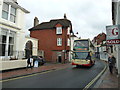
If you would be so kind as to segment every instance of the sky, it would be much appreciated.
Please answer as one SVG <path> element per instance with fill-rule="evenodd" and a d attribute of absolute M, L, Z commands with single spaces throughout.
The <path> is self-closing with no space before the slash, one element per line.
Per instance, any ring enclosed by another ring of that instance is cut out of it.
<path fill-rule="evenodd" d="M 67 19 L 69 19 L 72 23 L 73 31 L 78 37 L 85 38 L 90 38 L 91 40 L 100 33 L 104 32 L 105 34 L 106 32 L 106 26 L 111 25 L 112 23 L 112 19 L 111 4 L 111 0 L 17 0 L 19 5 L 23 7 L 29 11 L 30 11 L 30 13 L 26 15 L 26 34 L 29 34 L 28 28 L 29 29 L 33 27 L 33 22 L 35 17 L 38 17 L 39 21 L 39 23 L 51 21 L 49 20 L 54 19 L 61 19 L 64 17 L 64 13 L 66 13 Z M 79 32 L 78 33 L 78 34 L 75 33 Z"/>

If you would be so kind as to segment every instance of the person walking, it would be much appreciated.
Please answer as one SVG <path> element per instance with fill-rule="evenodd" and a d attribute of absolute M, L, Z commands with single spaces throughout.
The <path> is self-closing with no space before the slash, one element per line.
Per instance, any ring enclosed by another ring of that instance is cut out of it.
<path fill-rule="evenodd" d="M 113 68 L 115 67 L 116 59 L 113 55 L 110 55 L 108 59 L 109 68 L 111 75 L 113 72 Z"/>
<path fill-rule="evenodd" d="M 32 64 L 31 66 L 32 62 L 32 59 L 33 61 L 31 54 L 30 56 L 27 60 L 27 70 L 30 64 L 30 68 L 32 69 Z"/>

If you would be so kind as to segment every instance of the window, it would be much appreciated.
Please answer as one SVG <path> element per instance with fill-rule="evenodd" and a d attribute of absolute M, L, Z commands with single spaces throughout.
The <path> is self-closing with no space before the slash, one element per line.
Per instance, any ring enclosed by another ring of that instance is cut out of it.
<path fill-rule="evenodd" d="M 13 54 L 13 50 L 15 49 L 13 49 L 15 42 L 14 38 L 15 39 L 14 37 L 16 33 L 15 32 L 4 29 L 2 29 L 0 37 L 0 49 L 1 53 L 0 51 L 0 56 L 12 56 Z M 9 35 L 8 36 L 8 34 L 9 34 Z M 6 50 L 7 50 L 7 51 L 6 52 Z"/>
<path fill-rule="evenodd" d="M 8 55 L 11 56 L 13 55 L 13 50 L 14 42 L 14 38 L 13 37 L 9 37 L 9 44 L 8 51 Z"/>
<path fill-rule="evenodd" d="M 70 46 L 70 39 L 68 39 L 67 44 L 67 46 Z"/>
<path fill-rule="evenodd" d="M 2 18 L 8 20 L 9 9 L 9 5 L 5 3 L 3 3 L 3 7 L 2 14 Z"/>
<path fill-rule="evenodd" d="M 62 38 L 57 38 L 57 46 L 62 46 Z"/>
<path fill-rule="evenodd" d="M 10 20 L 10 21 L 15 23 L 16 15 L 16 9 L 12 7 L 11 7 Z"/>
<path fill-rule="evenodd" d="M 5 56 L 5 52 L 6 42 L 6 36 L 5 35 L 1 35 L 0 38 L 0 49 L 1 53 L 0 51 L 0 56 Z"/>
<path fill-rule="evenodd" d="M 62 34 L 62 27 L 57 27 L 56 30 L 56 34 Z"/>
<path fill-rule="evenodd" d="M 68 27 L 67 32 L 68 36 L 70 33 L 70 27 Z"/>
<path fill-rule="evenodd" d="M 10 20 L 10 21 L 15 23 L 16 15 L 16 8 L 12 7 L 12 6 L 5 3 L 3 3 L 2 18 L 8 20 Z M 10 10 L 9 12 L 9 8 L 10 6 Z"/>

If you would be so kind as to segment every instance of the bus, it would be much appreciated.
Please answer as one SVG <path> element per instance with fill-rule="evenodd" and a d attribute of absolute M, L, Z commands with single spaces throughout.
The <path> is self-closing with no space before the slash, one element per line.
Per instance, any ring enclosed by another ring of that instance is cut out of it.
<path fill-rule="evenodd" d="M 74 42 L 72 56 L 72 65 L 76 65 L 77 67 L 80 66 L 85 66 L 89 67 L 94 65 L 95 63 L 95 58 L 94 47 L 90 40 L 91 39 L 78 39 L 80 40 L 75 40 Z"/>

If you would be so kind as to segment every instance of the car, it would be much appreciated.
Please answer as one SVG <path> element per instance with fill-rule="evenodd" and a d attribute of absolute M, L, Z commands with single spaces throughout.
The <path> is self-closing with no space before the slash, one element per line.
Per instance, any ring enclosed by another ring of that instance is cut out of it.
<path fill-rule="evenodd" d="M 33 64 L 34 64 L 35 61 L 39 61 L 38 62 L 39 67 L 40 65 L 44 65 L 46 63 L 44 59 L 43 60 L 42 56 L 32 56 L 33 60 Z M 33 66 L 34 66 L 35 65 L 33 65 Z"/>

